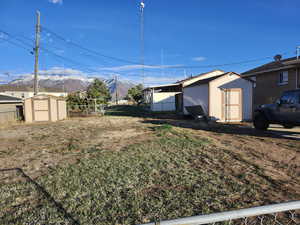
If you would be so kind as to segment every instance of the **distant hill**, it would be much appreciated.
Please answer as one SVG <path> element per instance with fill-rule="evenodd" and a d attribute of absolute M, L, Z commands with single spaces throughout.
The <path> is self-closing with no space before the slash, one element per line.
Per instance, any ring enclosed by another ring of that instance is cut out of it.
<path fill-rule="evenodd" d="M 65 91 L 67 92 L 82 91 L 86 90 L 89 85 L 96 78 L 88 78 L 77 76 L 62 76 L 52 75 L 50 76 L 39 76 L 39 87 L 40 91 L 51 91 L 56 92 Z M 11 81 L 8 84 L 0 85 L 0 91 L 33 91 L 33 76 L 26 76 L 26 77 Z M 113 100 L 115 99 L 116 87 L 118 91 L 118 95 L 120 99 L 124 98 L 127 95 L 128 89 L 136 85 L 128 81 L 122 80 L 118 80 L 117 85 L 114 79 L 101 79 L 107 86 L 112 96 Z"/>

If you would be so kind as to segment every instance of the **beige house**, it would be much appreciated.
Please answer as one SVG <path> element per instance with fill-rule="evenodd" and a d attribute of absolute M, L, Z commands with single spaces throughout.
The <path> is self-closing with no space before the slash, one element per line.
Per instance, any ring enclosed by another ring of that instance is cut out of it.
<path fill-rule="evenodd" d="M 242 76 L 249 78 L 255 81 L 256 83 L 254 90 L 254 109 L 260 105 L 265 104 L 269 104 L 273 103 L 281 96 L 284 91 L 298 89 L 300 86 L 300 58 L 295 57 L 286 59 L 281 59 L 280 55 L 274 56 L 274 61 L 255 68 L 243 73 Z"/>
<path fill-rule="evenodd" d="M 252 100 L 253 82 L 247 79 L 243 79 L 239 74 L 232 72 L 227 73 L 223 73 L 215 76 L 211 76 L 188 85 L 183 88 L 183 102 L 184 114 L 188 114 L 186 106 L 187 107 L 201 106 L 205 115 L 216 121 L 225 122 L 237 122 L 251 120 L 252 118 Z"/>
<path fill-rule="evenodd" d="M 65 119 L 67 118 L 67 108 L 65 99 L 47 95 L 38 95 L 33 97 L 25 99 L 24 106 L 25 121 L 28 122 L 43 122 L 50 121 L 52 122 Z"/>

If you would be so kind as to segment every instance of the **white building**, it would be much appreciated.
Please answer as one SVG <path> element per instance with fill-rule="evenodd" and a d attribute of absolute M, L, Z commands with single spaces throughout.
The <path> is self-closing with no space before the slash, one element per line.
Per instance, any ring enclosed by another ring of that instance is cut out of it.
<path fill-rule="evenodd" d="M 144 90 L 144 98 L 145 102 L 149 104 L 151 111 L 176 111 L 180 113 L 185 110 L 183 106 L 183 100 L 182 93 L 184 88 L 200 80 L 208 78 L 217 76 L 224 73 L 221 69 L 212 71 L 188 78 L 177 82 L 178 83 L 157 86 L 148 88 Z"/>
<path fill-rule="evenodd" d="M 164 85 L 146 88 L 144 91 L 144 100 L 146 104 L 149 104 L 151 111 L 176 111 L 176 95 L 181 93 L 181 91 L 180 84 L 170 84 L 168 85 Z"/>

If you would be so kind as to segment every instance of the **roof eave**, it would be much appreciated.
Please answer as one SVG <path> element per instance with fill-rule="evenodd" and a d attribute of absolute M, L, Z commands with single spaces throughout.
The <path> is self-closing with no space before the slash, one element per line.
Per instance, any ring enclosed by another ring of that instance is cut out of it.
<path fill-rule="evenodd" d="M 0 103 L 23 103 L 23 100 L 14 100 L 16 101 L 10 100 L 0 100 Z"/>
<path fill-rule="evenodd" d="M 300 67 L 300 65 L 291 65 L 289 66 L 285 66 L 272 69 L 259 71 L 257 72 L 249 73 L 245 74 L 241 74 L 242 77 L 249 77 L 265 73 L 270 72 L 278 71 L 281 70 L 295 68 Z"/>

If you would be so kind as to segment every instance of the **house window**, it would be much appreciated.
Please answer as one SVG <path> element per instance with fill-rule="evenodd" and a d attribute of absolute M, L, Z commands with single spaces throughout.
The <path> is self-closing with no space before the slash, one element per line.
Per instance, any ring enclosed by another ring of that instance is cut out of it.
<path fill-rule="evenodd" d="M 279 83 L 277 84 L 281 85 L 288 84 L 288 71 L 281 71 L 279 74 Z"/>

